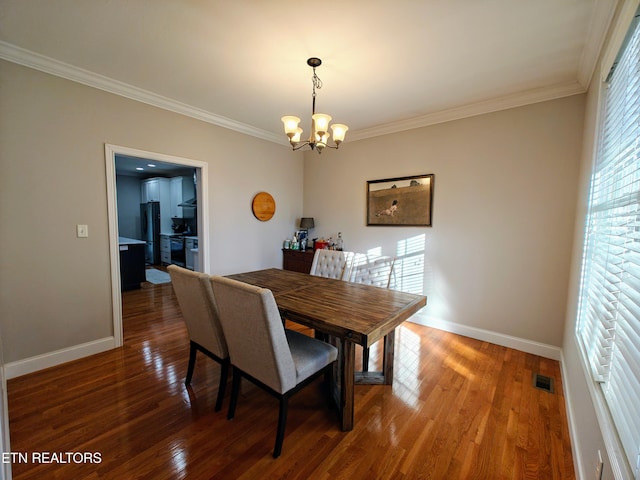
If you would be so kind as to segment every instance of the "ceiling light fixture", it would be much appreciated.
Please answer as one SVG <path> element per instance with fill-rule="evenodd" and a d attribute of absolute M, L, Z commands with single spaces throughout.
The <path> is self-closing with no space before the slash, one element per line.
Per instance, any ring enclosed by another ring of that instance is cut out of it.
<path fill-rule="evenodd" d="M 328 145 L 329 133 L 329 124 L 332 118 L 330 115 L 319 113 L 315 114 L 316 89 L 322 89 L 322 82 L 316 74 L 316 67 L 320 66 L 322 62 L 319 58 L 312 57 L 307 60 L 307 64 L 313 68 L 313 73 L 312 82 L 313 86 L 312 97 L 312 110 L 311 131 L 309 139 L 301 143 L 300 140 L 303 129 L 298 126 L 300 118 L 293 116 L 283 116 L 281 119 L 284 125 L 285 132 L 289 139 L 294 151 L 302 148 L 308 145 L 313 150 L 315 149 L 320 154 L 325 147 L 337 149 L 344 140 L 348 127 L 343 124 L 335 124 L 331 125 L 332 132 L 335 145 Z"/>

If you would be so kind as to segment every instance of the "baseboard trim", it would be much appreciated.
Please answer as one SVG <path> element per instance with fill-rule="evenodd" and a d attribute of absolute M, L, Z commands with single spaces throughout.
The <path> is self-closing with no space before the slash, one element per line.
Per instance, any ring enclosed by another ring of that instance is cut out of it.
<path fill-rule="evenodd" d="M 5 364 L 4 367 L 6 379 L 11 379 L 47 368 L 78 359 L 115 348 L 115 341 L 114 337 L 108 337 L 97 340 L 40 355 Z"/>
<path fill-rule="evenodd" d="M 419 312 L 411 317 L 409 321 L 441 330 L 469 337 L 475 339 L 503 346 L 557 361 L 561 361 L 562 348 L 546 344 L 473 327 L 440 320 L 429 319 L 425 314 Z"/>

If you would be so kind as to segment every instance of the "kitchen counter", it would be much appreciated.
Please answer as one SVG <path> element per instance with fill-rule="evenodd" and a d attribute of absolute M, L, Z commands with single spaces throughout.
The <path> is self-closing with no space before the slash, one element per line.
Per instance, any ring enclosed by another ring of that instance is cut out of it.
<path fill-rule="evenodd" d="M 141 240 L 124 237 L 119 237 L 119 245 L 145 245 L 146 243 L 145 241 Z"/>
<path fill-rule="evenodd" d="M 140 288 L 140 283 L 146 281 L 145 262 L 145 241 L 123 237 L 119 237 L 120 265 L 121 289 L 122 291 Z"/>

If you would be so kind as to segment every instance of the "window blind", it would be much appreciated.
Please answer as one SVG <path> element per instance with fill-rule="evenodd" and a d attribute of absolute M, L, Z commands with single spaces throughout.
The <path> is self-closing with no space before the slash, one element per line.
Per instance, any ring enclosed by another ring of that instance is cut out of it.
<path fill-rule="evenodd" d="M 582 343 L 595 381 L 599 383 L 631 471 L 640 479 L 637 467 L 640 450 L 640 119 L 640 30 L 634 22 L 631 35 L 608 81 L 599 144 L 592 176 L 583 262 L 577 334 Z"/>

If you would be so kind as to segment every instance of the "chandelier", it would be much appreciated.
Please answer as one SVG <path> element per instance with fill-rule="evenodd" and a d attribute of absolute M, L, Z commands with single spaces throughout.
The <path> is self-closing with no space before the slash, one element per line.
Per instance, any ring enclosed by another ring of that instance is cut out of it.
<path fill-rule="evenodd" d="M 313 69 L 312 85 L 313 83 L 312 100 L 311 132 L 308 140 L 303 142 L 300 141 L 303 129 L 298 126 L 301 120 L 295 116 L 283 116 L 281 119 L 284 125 L 284 129 L 294 150 L 298 150 L 308 145 L 313 151 L 314 149 L 320 154 L 325 147 L 337 149 L 344 139 L 348 128 L 345 124 L 331 124 L 334 146 L 327 143 L 329 138 L 329 124 L 332 118 L 329 114 L 315 113 L 316 89 L 322 89 L 322 82 L 316 73 L 316 67 L 320 66 L 322 62 L 319 58 L 312 57 L 307 60 L 307 64 Z"/>

